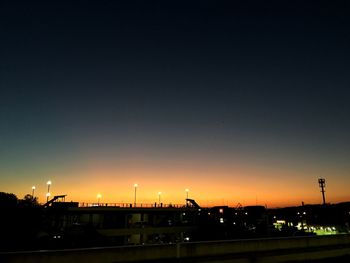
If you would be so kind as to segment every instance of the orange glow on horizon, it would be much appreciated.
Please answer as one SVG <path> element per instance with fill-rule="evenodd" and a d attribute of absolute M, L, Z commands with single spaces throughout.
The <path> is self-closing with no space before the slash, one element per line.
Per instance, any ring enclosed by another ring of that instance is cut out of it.
<path fill-rule="evenodd" d="M 91 164 L 83 168 L 79 167 L 70 170 L 51 172 L 50 177 L 52 184 L 50 190 L 52 196 L 56 195 L 67 194 L 66 201 L 75 201 L 89 203 L 97 203 L 96 195 L 101 194 L 100 203 L 134 203 L 134 188 L 137 181 L 137 203 L 152 204 L 159 201 L 159 193 L 161 189 L 161 201 L 165 204 L 184 204 L 187 196 L 195 200 L 202 206 L 228 205 L 234 207 L 239 203 L 243 205 L 266 205 L 270 207 L 300 205 L 302 201 L 306 203 L 322 203 L 317 183 L 317 174 L 312 175 L 308 169 L 293 171 L 286 171 L 280 168 L 258 167 L 251 167 L 235 164 L 229 167 L 203 165 L 199 167 L 195 165 L 185 164 L 172 167 L 164 165 L 156 168 L 152 165 L 144 164 L 136 166 L 126 165 L 112 166 Z M 42 183 L 39 181 L 31 182 L 29 186 L 23 183 L 18 186 L 13 182 L 8 185 L 8 192 L 14 192 L 20 198 L 29 192 L 34 182 L 36 186 L 35 195 L 39 197 L 39 202 L 44 202 L 47 188 L 44 178 L 41 178 Z M 346 185 L 334 185 L 330 183 L 326 187 L 326 197 L 329 202 L 348 201 L 350 197 L 347 193 Z M 17 193 L 10 189 L 19 189 Z M 190 189 L 187 194 L 186 189 Z"/>

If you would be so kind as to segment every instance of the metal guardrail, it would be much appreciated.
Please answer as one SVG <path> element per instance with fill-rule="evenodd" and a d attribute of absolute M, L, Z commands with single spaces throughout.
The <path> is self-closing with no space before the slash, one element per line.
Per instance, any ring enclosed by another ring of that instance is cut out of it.
<path fill-rule="evenodd" d="M 109 207 L 128 208 L 184 208 L 187 206 L 184 204 L 171 204 L 155 203 L 151 204 L 143 203 L 139 203 L 135 205 L 131 203 L 95 203 L 81 202 L 80 204 L 79 202 L 79 207 Z"/>

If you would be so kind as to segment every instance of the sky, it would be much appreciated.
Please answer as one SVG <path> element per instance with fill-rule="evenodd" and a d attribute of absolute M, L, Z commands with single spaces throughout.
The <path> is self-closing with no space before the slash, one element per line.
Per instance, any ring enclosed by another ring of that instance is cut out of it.
<path fill-rule="evenodd" d="M 0 1 L 0 191 L 14 193 L 21 199 L 35 184 L 39 201 L 45 202 L 46 182 L 52 180 L 51 195 L 67 194 L 68 201 L 96 202 L 98 192 L 102 195 L 101 202 L 134 202 L 134 183 L 138 184 L 137 203 L 157 203 L 160 190 L 162 203 L 185 203 L 186 192 L 202 206 L 225 205 L 265 205 L 270 207 L 321 203 L 322 199 L 317 179 L 326 178 L 326 200 L 332 203 L 350 201 L 350 118 L 350 3 L 346 1 L 102 1 Z"/>

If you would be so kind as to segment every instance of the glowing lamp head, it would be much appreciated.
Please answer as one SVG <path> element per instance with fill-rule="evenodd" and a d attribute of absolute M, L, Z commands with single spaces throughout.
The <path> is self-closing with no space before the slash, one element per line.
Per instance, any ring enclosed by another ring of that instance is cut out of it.
<path fill-rule="evenodd" d="M 187 192 L 189 192 L 189 189 L 187 188 L 184 190 Z"/>
<path fill-rule="evenodd" d="M 136 184 L 135 182 L 134 187 L 137 188 L 138 186 L 137 182 Z"/>
<path fill-rule="evenodd" d="M 35 190 L 37 188 L 34 186 L 32 186 L 32 190 Z"/>
<path fill-rule="evenodd" d="M 47 193 L 46 196 L 46 197 L 50 197 L 51 195 L 51 193 Z"/>
<path fill-rule="evenodd" d="M 47 185 L 51 185 L 53 183 L 50 181 L 51 180 L 47 181 Z"/>
<path fill-rule="evenodd" d="M 162 193 L 163 192 L 158 192 L 158 195 L 161 195 Z"/>
<path fill-rule="evenodd" d="M 101 194 L 97 194 L 97 198 L 99 199 L 103 196 Z"/>

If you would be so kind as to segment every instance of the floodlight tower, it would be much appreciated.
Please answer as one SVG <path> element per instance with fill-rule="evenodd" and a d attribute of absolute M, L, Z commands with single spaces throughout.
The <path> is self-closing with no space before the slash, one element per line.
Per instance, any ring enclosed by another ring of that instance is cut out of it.
<path fill-rule="evenodd" d="M 325 189 L 324 191 L 325 185 L 325 179 L 323 178 L 319 178 L 318 180 L 319 186 L 321 189 L 323 200 L 323 205 L 327 204 L 326 203 L 325 198 Z"/>

